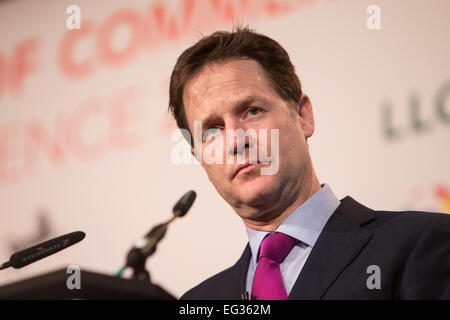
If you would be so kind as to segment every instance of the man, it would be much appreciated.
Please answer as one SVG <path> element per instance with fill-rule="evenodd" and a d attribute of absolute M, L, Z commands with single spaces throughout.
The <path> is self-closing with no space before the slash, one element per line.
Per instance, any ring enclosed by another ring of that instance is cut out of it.
<path fill-rule="evenodd" d="M 446 214 L 415 212 L 385 212 L 369 209 L 348 196 L 339 201 L 328 184 L 320 184 L 313 167 L 306 140 L 314 133 L 314 120 L 311 100 L 301 91 L 301 85 L 286 51 L 274 40 L 245 28 L 240 28 L 233 32 L 218 32 L 202 39 L 181 54 L 171 75 L 169 108 L 173 114 L 179 127 L 191 133 L 191 153 L 200 159 L 206 150 L 214 150 L 213 157 L 216 161 L 201 161 L 202 165 L 214 187 L 242 219 L 249 237 L 249 242 L 240 258 L 234 266 L 206 280 L 183 295 L 183 299 L 396 299 L 450 298 L 450 219 Z M 238 135 L 249 130 L 277 132 L 266 144 L 261 134 Z M 256 148 L 272 150 L 263 160 L 260 152 L 253 162 L 249 154 Z M 262 170 L 276 167 L 273 174 L 263 174 Z M 201 128 L 200 139 L 194 131 Z"/>

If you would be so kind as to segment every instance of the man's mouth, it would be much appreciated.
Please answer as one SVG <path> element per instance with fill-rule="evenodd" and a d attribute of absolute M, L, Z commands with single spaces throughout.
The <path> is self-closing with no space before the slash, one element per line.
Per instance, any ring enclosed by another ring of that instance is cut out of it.
<path fill-rule="evenodd" d="M 232 179 L 233 179 L 238 176 L 243 174 L 248 173 L 253 170 L 258 169 L 262 166 L 271 164 L 268 162 L 263 163 L 258 161 L 257 163 L 252 163 L 254 164 L 248 163 L 238 165 L 233 174 Z"/>

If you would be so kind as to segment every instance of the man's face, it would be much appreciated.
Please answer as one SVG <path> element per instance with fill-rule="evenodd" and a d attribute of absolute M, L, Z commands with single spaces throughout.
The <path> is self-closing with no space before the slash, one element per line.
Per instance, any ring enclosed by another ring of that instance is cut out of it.
<path fill-rule="evenodd" d="M 202 165 L 211 181 L 219 193 L 243 219 L 255 219 L 274 208 L 279 202 L 295 196 L 302 184 L 303 178 L 312 170 L 306 140 L 313 132 L 312 112 L 303 118 L 298 106 L 289 106 L 275 91 L 266 77 L 263 70 L 256 61 L 247 59 L 234 59 L 207 65 L 186 85 L 183 98 L 189 129 L 194 133 L 194 121 L 202 121 L 202 136 L 207 130 L 207 137 L 202 141 L 196 141 L 192 151 L 202 148 L 204 152 L 221 139 L 216 139 L 222 134 L 223 139 L 220 145 L 223 156 L 221 163 L 208 163 L 202 160 Z M 239 141 L 235 139 L 225 139 L 228 130 L 254 129 L 256 133 L 255 139 L 247 137 L 243 148 L 239 148 Z M 249 163 L 249 150 L 254 147 L 258 149 L 258 163 L 250 166 L 237 159 L 244 156 L 245 162 Z M 278 169 L 273 174 L 265 175 L 261 174 L 261 169 L 273 166 Z M 273 163 L 267 163 L 267 159 L 260 159 L 259 154 L 261 148 L 264 148 Z M 267 133 L 267 144 L 259 135 L 259 129 L 265 129 Z M 279 129 L 279 139 L 271 139 L 271 129 Z M 226 159 L 227 155 L 235 159 L 232 162 Z M 277 154 L 271 154 L 275 149 Z"/>

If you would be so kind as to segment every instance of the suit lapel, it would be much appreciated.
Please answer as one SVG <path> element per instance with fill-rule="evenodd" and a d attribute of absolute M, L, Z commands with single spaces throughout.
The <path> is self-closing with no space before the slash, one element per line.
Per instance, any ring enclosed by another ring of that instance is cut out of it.
<path fill-rule="evenodd" d="M 225 274 L 222 280 L 223 284 L 221 290 L 217 291 L 219 295 L 216 299 L 225 300 L 234 300 L 241 299 L 241 295 L 246 289 L 246 278 L 251 257 L 251 253 L 250 246 L 247 244 L 246 248 L 240 258 L 233 267 L 230 268 L 228 273 Z"/>
<path fill-rule="evenodd" d="M 288 299 L 321 299 L 332 284 L 351 262 L 361 251 L 367 244 L 374 234 L 359 227 L 375 219 L 375 214 L 372 210 L 360 204 L 350 197 L 346 197 L 341 202 L 341 204 L 332 215 L 323 230 L 311 252 L 301 272 L 292 289 Z"/>

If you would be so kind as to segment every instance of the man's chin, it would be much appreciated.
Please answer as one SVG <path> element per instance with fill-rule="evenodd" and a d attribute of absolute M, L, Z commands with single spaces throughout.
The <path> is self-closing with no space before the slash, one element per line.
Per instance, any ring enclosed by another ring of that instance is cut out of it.
<path fill-rule="evenodd" d="M 239 181 L 239 185 L 236 189 L 239 191 L 238 197 L 243 205 L 253 207 L 258 207 L 263 204 L 267 205 L 267 201 L 274 197 L 274 193 L 278 192 L 278 185 L 274 176 L 259 176 L 258 177 L 244 181 Z"/>

